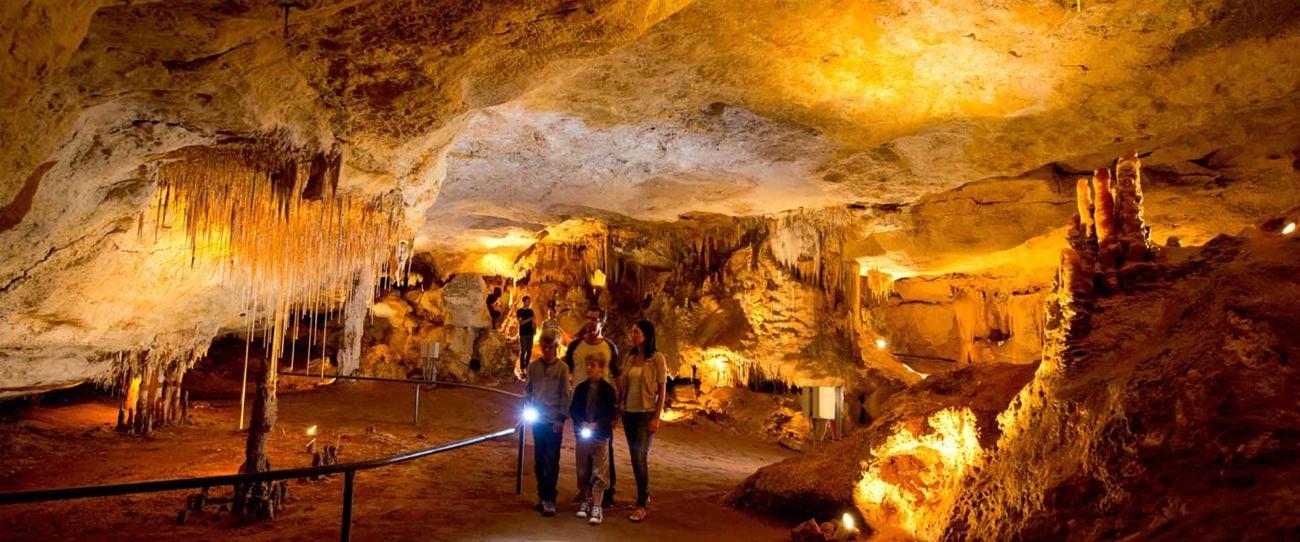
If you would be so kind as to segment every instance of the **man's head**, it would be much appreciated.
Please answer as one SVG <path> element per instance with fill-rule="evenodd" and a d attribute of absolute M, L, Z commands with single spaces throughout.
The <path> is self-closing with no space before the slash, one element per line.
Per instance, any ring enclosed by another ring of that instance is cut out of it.
<path fill-rule="evenodd" d="M 531 300 L 530 296 L 524 296 L 522 299 L 522 303 L 525 308 L 529 307 L 531 302 Z"/>
<path fill-rule="evenodd" d="M 543 355 L 543 359 L 549 362 L 553 362 L 558 359 L 557 355 L 560 339 L 559 335 L 555 330 L 547 329 L 542 332 L 539 338 L 539 344 Z"/>
<path fill-rule="evenodd" d="M 602 332 L 605 321 L 605 313 L 604 309 L 598 306 L 591 306 L 587 311 L 583 331 L 590 338 L 597 338 L 601 337 Z"/>

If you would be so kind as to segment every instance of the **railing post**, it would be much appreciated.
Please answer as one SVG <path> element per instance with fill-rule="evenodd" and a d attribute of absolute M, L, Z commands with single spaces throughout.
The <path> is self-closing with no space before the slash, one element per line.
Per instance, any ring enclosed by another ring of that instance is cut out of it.
<path fill-rule="evenodd" d="M 350 542 L 350 538 L 352 507 L 354 484 L 355 470 L 349 470 L 345 472 L 343 503 L 342 522 L 340 540 L 343 542 Z"/>
<path fill-rule="evenodd" d="M 413 424 L 418 426 L 419 422 L 420 393 L 421 384 L 415 384 L 414 406 L 413 413 Z"/>
<path fill-rule="evenodd" d="M 522 475 L 523 459 L 525 443 L 525 424 L 520 421 L 518 428 L 519 435 L 518 440 L 517 468 L 516 473 L 516 493 L 517 495 L 522 493 Z"/>

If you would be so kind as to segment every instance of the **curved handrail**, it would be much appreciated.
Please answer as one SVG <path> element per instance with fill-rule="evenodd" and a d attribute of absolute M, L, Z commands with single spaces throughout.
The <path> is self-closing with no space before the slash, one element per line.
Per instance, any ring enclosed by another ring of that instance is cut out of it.
<path fill-rule="evenodd" d="M 4 505 L 95 497 L 100 497 L 241 484 L 247 483 L 309 477 L 377 468 L 424 457 L 496 439 L 514 434 L 521 429 L 518 425 L 514 427 L 447 444 L 383 458 L 324 466 L 277 470 L 261 472 L 118 484 L 0 493 L 0 505 Z"/>
<path fill-rule="evenodd" d="M 438 381 L 422 379 L 401 379 L 359 376 L 325 375 L 326 378 L 384 382 L 441 386 L 465 388 L 491 392 L 518 398 L 524 398 L 522 394 L 485 386 L 465 383 Z M 280 372 L 279 376 L 291 376 L 300 377 L 321 378 L 320 375 L 304 373 Z"/>

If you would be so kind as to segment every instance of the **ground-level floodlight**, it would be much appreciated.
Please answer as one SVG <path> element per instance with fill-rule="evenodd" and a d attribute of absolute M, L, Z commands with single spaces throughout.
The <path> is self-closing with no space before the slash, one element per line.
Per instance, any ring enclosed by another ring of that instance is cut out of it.
<path fill-rule="evenodd" d="M 536 407 L 530 405 L 524 407 L 522 414 L 523 420 L 527 423 L 534 423 L 538 421 L 540 417 L 539 413 Z"/>

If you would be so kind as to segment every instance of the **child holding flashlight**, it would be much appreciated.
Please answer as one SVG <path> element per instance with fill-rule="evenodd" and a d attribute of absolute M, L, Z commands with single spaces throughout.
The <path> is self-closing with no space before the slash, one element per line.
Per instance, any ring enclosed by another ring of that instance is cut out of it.
<path fill-rule="evenodd" d="M 541 512 L 545 516 L 554 516 L 561 446 L 566 415 L 570 403 L 569 370 L 566 364 L 560 362 L 557 353 L 559 334 L 553 331 L 544 331 L 539 339 L 542 355 L 541 363 L 532 363 L 528 365 L 525 392 L 527 408 L 533 410 L 525 412 L 525 421 L 531 424 L 534 440 L 534 467 Z"/>
<path fill-rule="evenodd" d="M 603 495 L 608 479 L 608 452 L 616 410 L 617 391 L 604 377 L 606 369 L 605 357 L 592 355 L 585 360 L 586 380 L 578 385 L 574 391 L 569 413 L 578 431 L 579 437 L 576 446 L 577 469 L 582 502 L 576 516 L 586 518 L 591 525 L 598 525 L 604 520 L 600 501 L 593 501 L 592 495 Z"/>

